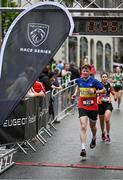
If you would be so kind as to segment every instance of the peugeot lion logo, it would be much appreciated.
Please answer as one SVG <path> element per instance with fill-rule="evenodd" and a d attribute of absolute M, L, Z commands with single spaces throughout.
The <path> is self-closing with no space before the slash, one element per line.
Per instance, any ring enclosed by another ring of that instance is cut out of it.
<path fill-rule="evenodd" d="M 28 37 L 31 43 L 36 47 L 40 46 L 47 38 L 49 31 L 49 26 L 45 24 L 35 23 L 29 23 L 28 26 Z"/>

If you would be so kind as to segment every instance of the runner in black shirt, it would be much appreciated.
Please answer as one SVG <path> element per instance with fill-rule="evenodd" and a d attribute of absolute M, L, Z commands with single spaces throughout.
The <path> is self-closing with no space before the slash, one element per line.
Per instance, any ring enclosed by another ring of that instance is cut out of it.
<path fill-rule="evenodd" d="M 110 128 L 110 120 L 113 108 L 111 98 L 111 92 L 114 96 L 114 92 L 113 89 L 108 81 L 108 74 L 104 72 L 101 75 L 101 79 L 104 86 L 106 90 L 106 93 L 101 95 L 100 94 L 98 98 L 99 110 L 98 108 L 99 113 L 100 125 L 102 133 L 102 140 L 108 142 L 110 142 L 110 134 L 109 136 Z M 105 124 L 106 126 L 106 135 L 105 132 Z"/>

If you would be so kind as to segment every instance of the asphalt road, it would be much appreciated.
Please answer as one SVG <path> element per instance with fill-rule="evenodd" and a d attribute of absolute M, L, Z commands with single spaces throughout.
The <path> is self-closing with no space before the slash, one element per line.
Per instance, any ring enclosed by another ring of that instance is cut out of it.
<path fill-rule="evenodd" d="M 82 161 L 80 156 L 79 156 L 81 148 L 79 134 L 79 122 L 77 109 L 74 114 L 69 114 L 62 120 L 60 124 L 56 124 L 57 129 L 56 131 L 52 130 L 54 135 L 52 137 L 48 137 L 48 135 L 44 134 L 45 139 L 46 138 L 47 142 L 44 147 L 39 141 L 33 142 L 34 147 L 36 148 L 36 152 L 33 152 L 30 148 L 26 156 L 22 151 L 18 151 L 14 156 L 14 160 L 16 164 L 6 171 L 0 175 L 0 179 L 45 179 L 63 180 L 68 179 L 80 180 L 81 179 L 123 179 L 123 102 L 121 105 L 121 109 L 118 111 L 114 102 L 114 108 L 111 120 L 111 144 L 106 144 L 101 141 L 101 133 L 99 125 L 99 120 L 97 123 L 98 127 L 97 136 L 97 145 L 95 149 L 91 150 L 89 146 L 91 138 L 91 134 L 88 126 L 87 147 L 87 161 Z"/>

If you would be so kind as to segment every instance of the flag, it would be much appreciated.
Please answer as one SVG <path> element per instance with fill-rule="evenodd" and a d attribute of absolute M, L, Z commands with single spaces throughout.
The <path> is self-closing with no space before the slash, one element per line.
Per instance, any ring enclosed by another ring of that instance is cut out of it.
<path fill-rule="evenodd" d="M 53 57 L 61 46 L 67 37 L 72 34 L 74 26 L 73 20 L 68 10 L 58 3 L 52 2 L 47 2 L 41 3 L 39 3 L 31 6 L 25 10 L 20 14 L 17 17 L 13 22 L 7 32 L 2 45 L 0 55 L 0 124 L 2 124 L 5 120 L 11 113 L 17 105 L 23 98 L 39 76 L 43 69 L 46 65 Z"/>

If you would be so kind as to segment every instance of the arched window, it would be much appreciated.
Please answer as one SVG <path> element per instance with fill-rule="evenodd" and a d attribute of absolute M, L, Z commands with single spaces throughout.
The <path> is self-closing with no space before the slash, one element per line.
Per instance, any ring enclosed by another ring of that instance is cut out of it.
<path fill-rule="evenodd" d="M 88 57 L 88 43 L 87 38 L 83 37 L 81 37 L 80 40 L 80 59 L 84 59 L 87 55 Z"/>
<path fill-rule="evenodd" d="M 96 58 L 96 63 L 97 71 L 103 71 L 103 45 L 99 40 L 96 45 L 96 51 L 97 49 Z"/>
<path fill-rule="evenodd" d="M 120 38 L 119 43 L 119 53 L 120 57 L 118 59 L 118 63 L 122 63 L 123 61 L 123 38 Z"/>
<path fill-rule="evenodd" d="M 105 47 L 105 71 L 110 72 L 111 70 L 111 46 L 108 44 L 106 44 Z"/>
<path fill-rule="evenodd" d="M 91 63 L 94 63 L 94 40 L 92 38 L 90 41 L 90 57 Z"/>
<path fill-rule="evenodd" d="M 70 63 L 75 63 L 73 64 L 77 65 L 77 37 L 69 37 L 69 41 L 68 45 L 69 51 L 68 56 L 69 60 L 68 58 L 69 62 Z"/>

